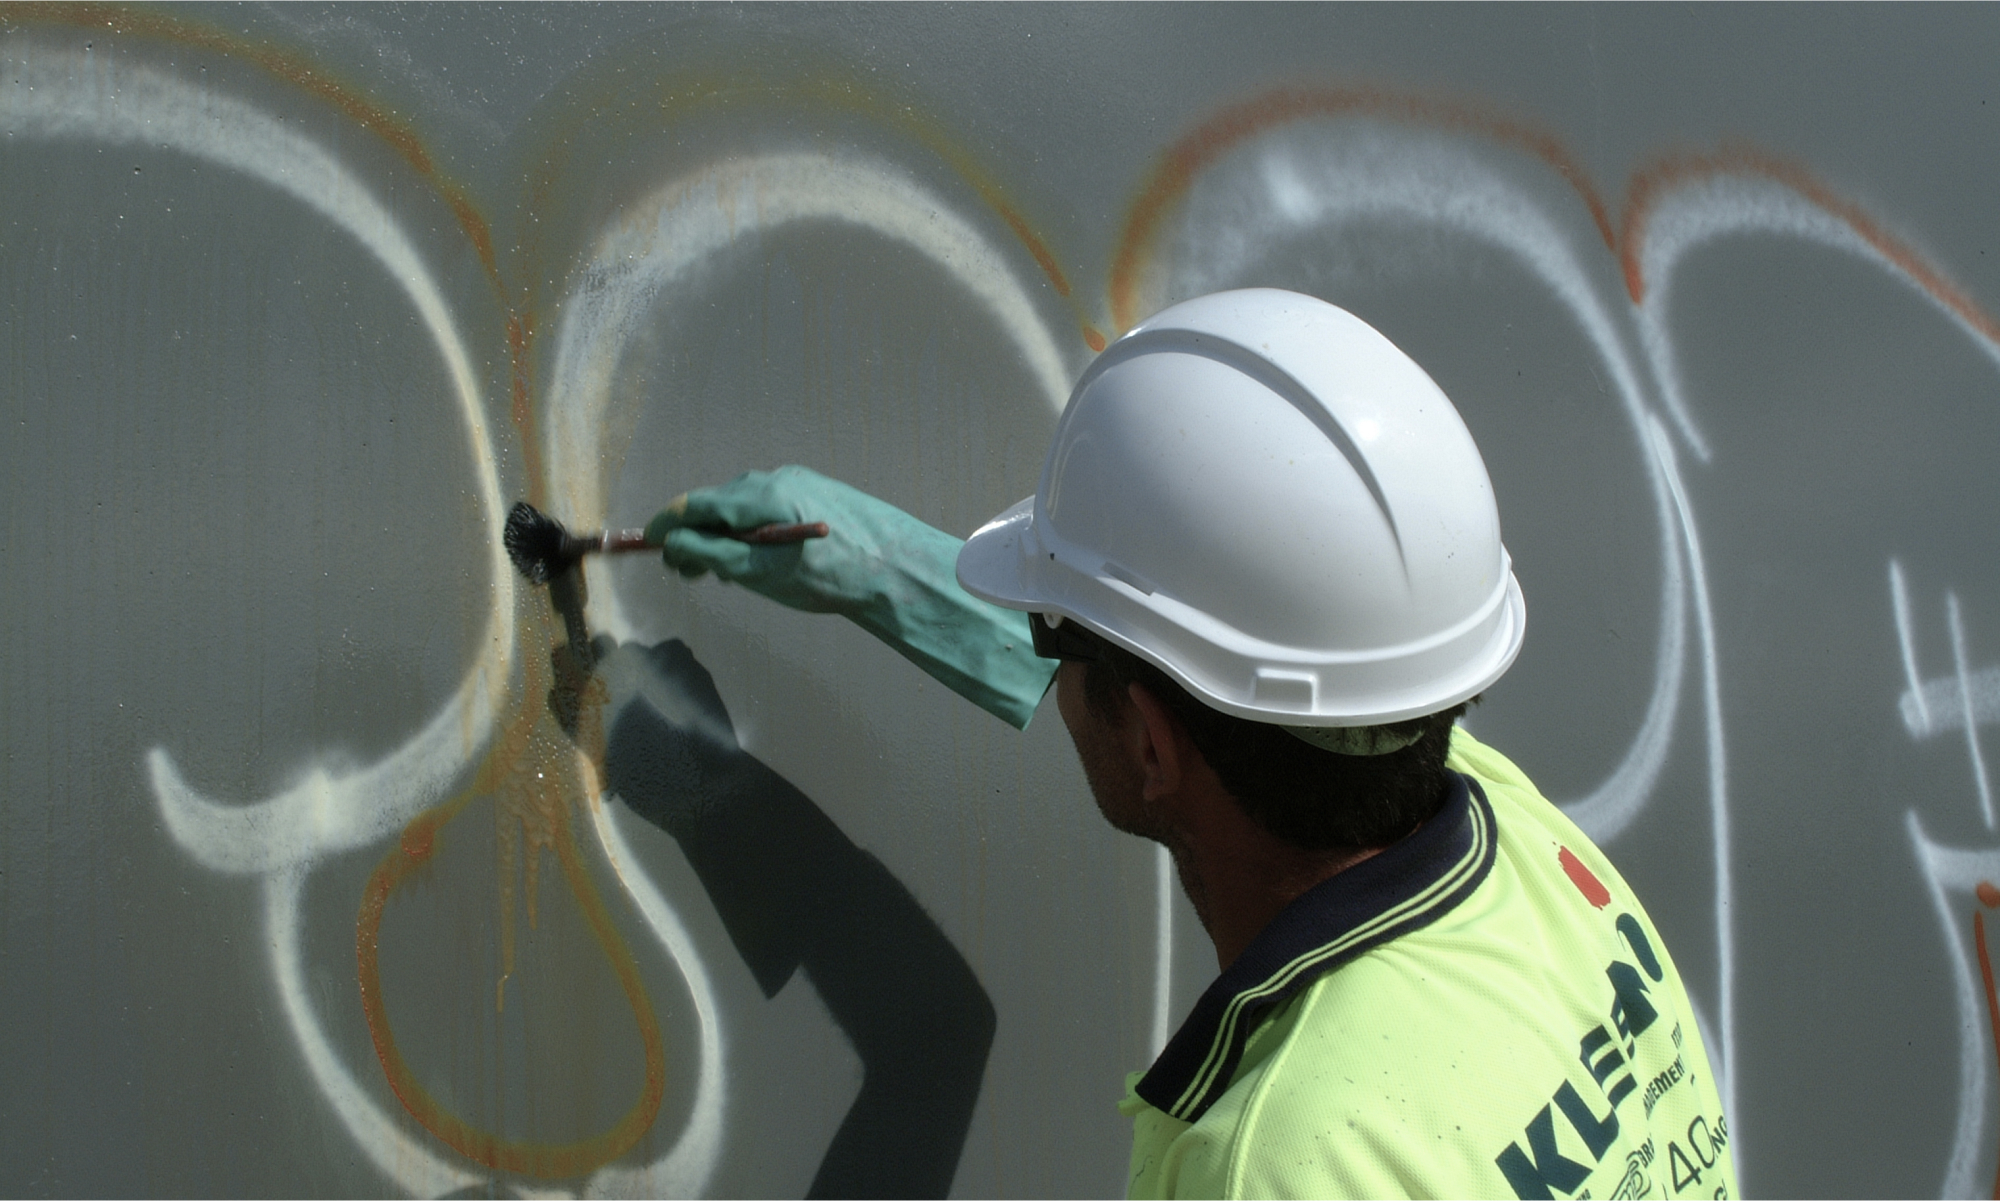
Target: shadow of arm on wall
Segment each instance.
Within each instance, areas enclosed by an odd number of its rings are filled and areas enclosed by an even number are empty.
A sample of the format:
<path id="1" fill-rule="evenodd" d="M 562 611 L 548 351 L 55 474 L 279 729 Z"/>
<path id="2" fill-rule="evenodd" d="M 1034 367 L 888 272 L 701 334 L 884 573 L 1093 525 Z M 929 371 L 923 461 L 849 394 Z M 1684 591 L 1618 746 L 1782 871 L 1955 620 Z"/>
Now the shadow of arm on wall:
<path id="1" fill-rule="evenodd" d="M 710 675 L 678 639 L 654 646 L 610 648 L 600 639 L 598 657 L 642 655 L 645 685 L 615 718 L 606 747 L 605 782 L 633 811 L 673 835 L 702 881 L 728 932 L 767 997 L 780 992 L 795 971 L 803 968 L 864 1065 L 864 1085 L 823 1158 L 809 1197 L 944 1196 L 952 1184 L 997 1023 L 991 1002 L 966 961 L 904 886 L 873 856 L 858 847 L 803 793 L 738 745 Z M 672 700 L 665 706 L 642 699 L 665 690 Z"/>

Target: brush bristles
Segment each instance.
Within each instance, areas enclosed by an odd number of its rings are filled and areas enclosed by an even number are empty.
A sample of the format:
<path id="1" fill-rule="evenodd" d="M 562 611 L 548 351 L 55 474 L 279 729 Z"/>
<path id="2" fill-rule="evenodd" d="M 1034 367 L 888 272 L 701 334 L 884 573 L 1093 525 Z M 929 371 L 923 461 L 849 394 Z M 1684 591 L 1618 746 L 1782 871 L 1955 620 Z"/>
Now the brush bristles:
<path id="1" fill-rule="evenodd" d="M 568 559 L 575 556 L 565 553 L 571 540 L 561 524 L 525 502 L 518 502 L 510 512 L 503 531 L 503 543 L 512 563 L 521 574 L 534 584 L 545 584 L 565 567 Z"/>

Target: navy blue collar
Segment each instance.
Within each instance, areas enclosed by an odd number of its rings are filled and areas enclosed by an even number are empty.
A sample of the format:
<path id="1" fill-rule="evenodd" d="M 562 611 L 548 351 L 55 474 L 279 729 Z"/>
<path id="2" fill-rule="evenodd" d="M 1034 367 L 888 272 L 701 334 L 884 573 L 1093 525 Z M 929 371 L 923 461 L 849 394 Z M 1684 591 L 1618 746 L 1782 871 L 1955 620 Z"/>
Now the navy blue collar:
<path id="1" fill-rule="evenodd" d="M 1492 809 L 1475 781 L 1452 772 L 1449 796 L 1438 813 L 1410 836 L 1312 888 L 1280 912 L 1231 966 L 1210 986 L 1135 1090 L 1147 1103 L 1181 1120 L 1195 1122 L 1229 1087 L 1250 1036 L 1265 1015 L 1326 974 L 1371 949 L 1434 922 L 1468 898 L 1489 873 L 1495 857 L 1496 830 Z"/>

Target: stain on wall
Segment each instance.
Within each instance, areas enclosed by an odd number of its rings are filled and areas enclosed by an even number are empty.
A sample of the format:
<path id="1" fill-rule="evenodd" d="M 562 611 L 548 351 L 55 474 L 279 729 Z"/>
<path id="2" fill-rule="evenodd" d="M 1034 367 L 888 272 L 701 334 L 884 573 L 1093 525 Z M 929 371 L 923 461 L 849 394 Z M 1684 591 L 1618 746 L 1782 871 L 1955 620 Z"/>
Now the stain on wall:
<path id="1" fill-rule="evenodd" d="M 791 461 L 852 481 L 960 535 L 1032 489 L 1069 381 L 1107 339 L 1168 302 L 1224 286 L 1294 286 L 1351 307 L 1411 352 L 1453 396 L 1484 449 L 1535 623 L 1521 662 L 1469 717 L 1606 848 L 1645 898 L 1692 988 L 1749 1192 L 1983 1194 L 2000 1176 L 2000 1024 L 1985 924 L 2000 866 L 1983 726 L 2000 719 L 1992 628 L 1999 269 L 1986 255 L 2000 118 L 1984 94 L 2000 19 L 1977 10 L 1294 9 L 585 8 L 21 5 L 0 12 L 0 399 L 6 419 L 0 826 L 0 1177 L 12 1193 L 1103 1194 L 1120 1189 L 1126 1131 L 1112 1104 L 1213 971 L 1160 852 L 1101 827 L 1053 713 L 1017 734 L 954 698 L 857 630 L 624 559 L 547 590 L 514 578 L 497 537 L 506 504 L 523 496 L 574 525 L 636 524 L 684 488 Z"/>

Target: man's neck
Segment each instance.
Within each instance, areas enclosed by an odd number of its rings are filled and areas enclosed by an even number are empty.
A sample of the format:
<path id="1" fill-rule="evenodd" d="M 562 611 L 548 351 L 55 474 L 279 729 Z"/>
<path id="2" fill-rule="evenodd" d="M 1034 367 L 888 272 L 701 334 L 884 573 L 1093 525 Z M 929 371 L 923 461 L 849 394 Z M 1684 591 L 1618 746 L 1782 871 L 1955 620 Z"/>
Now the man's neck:
<path id="1" fill-rule="evenodd" d="M 1219 968 L 1226 970 L 1277 915 L 1301 895 L 1326 880 L 1374 856 L 1379 850 L 1305 851 L 1282 842 L 1262 829 L 1224 792 L 1220 804 L 1206 803 L 1190 808 L 1187 826 L 1166 842 L 1178 868 L 1182 885 L 1215 947 Z"/>

